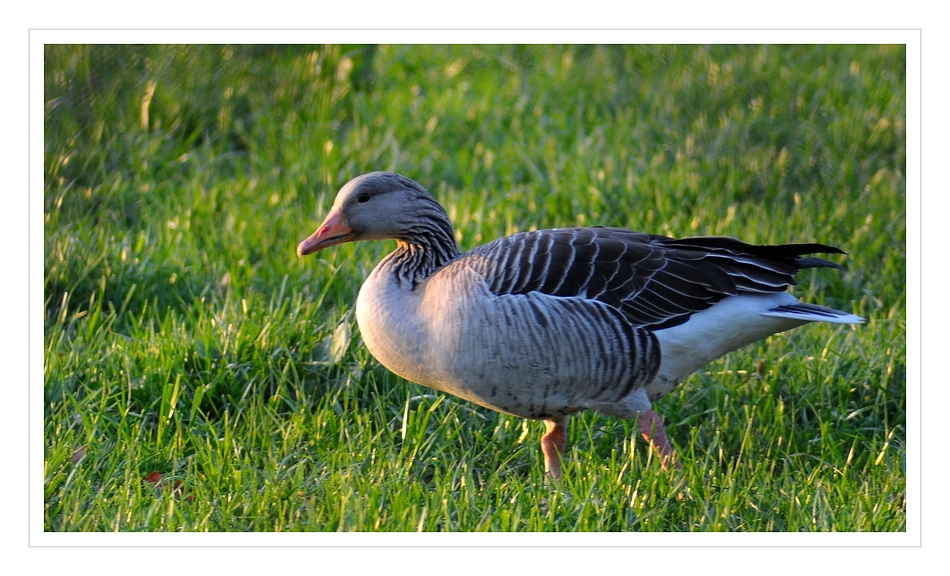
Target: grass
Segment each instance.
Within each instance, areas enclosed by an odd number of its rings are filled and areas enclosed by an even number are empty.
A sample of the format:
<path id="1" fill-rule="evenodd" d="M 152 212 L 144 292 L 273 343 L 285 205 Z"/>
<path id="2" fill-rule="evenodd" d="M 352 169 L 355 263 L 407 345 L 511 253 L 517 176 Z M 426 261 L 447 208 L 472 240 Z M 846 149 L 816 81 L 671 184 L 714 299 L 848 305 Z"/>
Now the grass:
<path id="1" fill-rule="evenodd" d="M 905 531 L 905 54 L 902 46 L 47 46 L 45 51 L 44 528 L 55 531 Z M 659 403 L 691 489 L 683 499 L 629 422 L 589 413 L 573 418 L 563 484 L 545 488 L 538 442 L 543 425 L 501 415 L 406 382 L 382 369 L 361 345 L 352 312 L 358 286 L 393 243 L 348 244 L 299 261 L 293 249 L 317 225 L 339 186 L 354 175 L 376 169 L 393 169 L 420 181 L 447 207 L 463 249 L 530 227 L 612 225 L 677 236 L 718 233 L 757 243 L 824 242 L 846 249 L 846 272 L 806 271 L 795 293 L 808 301 L 853 311 L 869 320 L 857 328 L 811 325 L 742 349 L 708 366 Z"/>

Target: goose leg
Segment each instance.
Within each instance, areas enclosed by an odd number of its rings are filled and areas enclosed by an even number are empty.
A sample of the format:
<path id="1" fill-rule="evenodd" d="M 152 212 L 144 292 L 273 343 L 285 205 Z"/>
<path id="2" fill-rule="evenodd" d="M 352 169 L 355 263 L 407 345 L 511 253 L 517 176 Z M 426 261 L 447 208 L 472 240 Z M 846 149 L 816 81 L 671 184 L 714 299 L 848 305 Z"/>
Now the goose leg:
<path id="1" fill-rule="evenodd" d="M 642 436 L 651 445 L 658 455 L 662 466 L 664 470 L 668 470 L 671 461 L 677 470 L 681 470 L 681 465 L 679 461 L 674 460 L 674 451 L 667 435 L 662 425 L 662 421 L 655 411 L 651 408 L 639 416 L 638 421 L 639 428 Z"/>
<path id="2" fill-rule="evenodd" d="M 567 434 L 567 427 L 570 419 L 569 415 L 557 420 L 545 420 L 546 432 L 540 441 L 545 462 L 545 471 L 550 479 L 559 480 L 562 476 L 562 464 L 561 457 L 564 453 L 566 448 Z"/>

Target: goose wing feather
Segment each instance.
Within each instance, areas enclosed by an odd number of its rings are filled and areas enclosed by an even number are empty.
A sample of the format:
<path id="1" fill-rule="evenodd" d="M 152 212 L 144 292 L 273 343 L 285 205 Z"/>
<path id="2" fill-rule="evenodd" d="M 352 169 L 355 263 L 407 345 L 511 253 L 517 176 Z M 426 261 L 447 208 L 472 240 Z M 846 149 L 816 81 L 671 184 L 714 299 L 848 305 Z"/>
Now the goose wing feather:
<path id="1" fill-rule="evenodd" d="M 821 258 L 804 258 L 800 256 L 817 252 L 842 253 L 839 249 L 819 244 L 792 244 L 773 246 L 758 246 L 723 237 L 697 237 L 678 239 L 615 228 L 589 228 L 553 229 L 515 234 L 481 246 L 461 257 L 457 263 L 472 268 L 486 279 L 490 291 L 497 295 L 537 292 L 553 296 L 586 298 L 602 302 L 620 310 L 633 325 L 656 330 L 683 324 L 694 313 L 708 308 L 724 298 L 744 292 L 780 292 L 795 284 L 794 276 L 800 269 L 812 267 L 840 267 Z"/>

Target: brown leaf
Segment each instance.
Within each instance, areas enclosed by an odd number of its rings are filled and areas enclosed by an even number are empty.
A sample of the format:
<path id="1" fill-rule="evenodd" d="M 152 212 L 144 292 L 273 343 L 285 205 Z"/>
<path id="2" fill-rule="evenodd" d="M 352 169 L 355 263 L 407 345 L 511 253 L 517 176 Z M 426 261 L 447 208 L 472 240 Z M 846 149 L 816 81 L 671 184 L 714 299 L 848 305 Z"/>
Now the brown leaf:
<path id="1" fill-rule="evenodd" d="M 162 476 L 158 471 L 153 471 L 145 477 L 145 481 L 150 484 L 152 484 L 152 488 L 158 489 L 162 487 Z"/>
<path id="2" fill-rule="evenodd" d="M 184 485 L 182 481 L 177 479 L 171 483 L 167 480 L 163 479 L 163 476 L 157 471 L 153 471 L 145 477 L 145 482 L 148 483 L 157 492 L 170 491 L 173 496 L 180 497 L 184 494 Z M 189 495 L 186 499 L 190 500 L 193 498 Z"/>
<path id="3" fill-rule="evenodd" d="M 74 465 L 79 463 L 85 456 L 87 451 L 87 445 L 83 445 L 75 451 L 71 457 L 71 461 Z"/>

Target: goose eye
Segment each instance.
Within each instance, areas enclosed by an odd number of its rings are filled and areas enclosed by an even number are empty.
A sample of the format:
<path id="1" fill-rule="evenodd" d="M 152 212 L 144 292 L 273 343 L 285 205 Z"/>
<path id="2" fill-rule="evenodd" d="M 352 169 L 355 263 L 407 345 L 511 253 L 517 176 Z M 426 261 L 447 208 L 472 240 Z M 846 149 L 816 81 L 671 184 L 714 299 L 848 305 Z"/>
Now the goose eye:
<path id="1" fill-rule="evenodd" d="M 357 201 L 360 203 L 364 203 L 370 200 L 370 194 L 368 193 L 362 193 L 357 197 Z"/>

